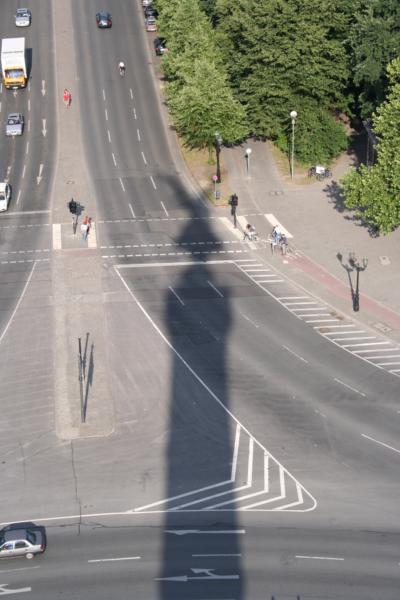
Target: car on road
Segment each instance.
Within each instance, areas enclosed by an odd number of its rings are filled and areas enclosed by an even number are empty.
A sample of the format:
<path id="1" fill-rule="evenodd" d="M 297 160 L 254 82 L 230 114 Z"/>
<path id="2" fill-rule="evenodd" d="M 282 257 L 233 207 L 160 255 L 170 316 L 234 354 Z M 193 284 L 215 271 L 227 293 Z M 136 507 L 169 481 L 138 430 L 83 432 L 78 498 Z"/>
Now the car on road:
<path id="1" fill-rule="evenodd" d="M 0 530 L 0 558 L 7 558 L 11 557 L 24 556 L 28 559 L 33 558 L 35 554 L 43 553 L 46 549 L 46 535 L 45 528 L 30 522 L 25 523 L 17 523 L 9 525 Z"/>
<path id="2" fill-rule="evenodd" d="M 31 12 L 29 9 L 23 8 L 19 8 L 16 10 L 15 19 L 15 25 L 18 27 L 29 27 L 31 24 Z"/>
<path id="3" fill-rule="evenodd" d="M 98 29 L 99 28 L 111 28 L 112 26 L 112 18 L 110 13 L 106 11 L 100 11 L 100 12 L 96 14 L 96 20 Z"/>
<path id="4" fill-rule="evenodd" d="M 149 32 L 153 32 L 157 30 L 157 25 L 156 20 L 154 16 L 149 16 L 151 17 L 146 18 L 145 22 L 146 24 L 146 30 Z"/>
<path id="5" fill-rule="evenodd" d="M 8 205 L 11 197 L 11 186 L 6 182 L 0 182 L 0 212 L 5 211 L 8 209 Z"/>
<path id="6" fill-rule="evenodd" d="M 160 56 L 167 53 L 168 49 L 166 45 L 166 41 L 162 38 L 158 37 L 156 37 L 153 42 L 155 50 L 156 55 Z"/>
<path id="7" fill-rule="evenodd" d="M 20 113 L 9 113 L 7 118 L 6 127 L 6 136 L 20 136 L 23 134 L 24 124 L 24 116 Z"/>

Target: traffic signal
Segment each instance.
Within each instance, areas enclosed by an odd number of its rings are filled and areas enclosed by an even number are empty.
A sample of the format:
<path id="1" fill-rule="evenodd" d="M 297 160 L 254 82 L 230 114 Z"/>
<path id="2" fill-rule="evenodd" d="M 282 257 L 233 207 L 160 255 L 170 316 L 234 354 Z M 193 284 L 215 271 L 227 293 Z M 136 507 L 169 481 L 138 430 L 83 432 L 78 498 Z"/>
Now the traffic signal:
<path id="1" fill-rule="evenodd" d="M 77 202 L 72 199 L 71 199 L 69 203 L 68 202 L 69 209 L 72 214 L 76 214 L 77 212 Z"/>

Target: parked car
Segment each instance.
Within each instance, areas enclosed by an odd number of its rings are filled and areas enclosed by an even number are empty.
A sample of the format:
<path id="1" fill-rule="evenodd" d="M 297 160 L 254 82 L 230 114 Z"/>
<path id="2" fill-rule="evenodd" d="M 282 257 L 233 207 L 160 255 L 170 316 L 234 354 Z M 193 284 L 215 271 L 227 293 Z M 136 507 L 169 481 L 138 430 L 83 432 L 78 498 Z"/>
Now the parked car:
<path id="1" fill-rule="evenodd" d="M 155 38 L 153 43 L 154 45 L 156 55 L 160 56 L 168 52 L 168 49 L 166 45 L 166 41 L 162 38 L 156 37 L 158 38 Z"/>
<path id="2" fill-rule="evenodd" d="M 100 12 L 96 14 L 96 20 L 98 29 L 99 28 L 111 28 L 112 26 L 112 20 L 111 15 L 109 12 L 105 11 L 100 11 Z"/>
<path id="3" fill-rule="evenodd" d="M 23 132 L 24 126 L 24 116 L 20 113 L 10 113 L 7 118 L 6 127 L 6 136 L 21 136 Z"/>
<path id="4" fill-rule="evenodd" d="M 4 182 L 0 182 L 0 212 L 5 211 L 8 209 L 9 202 L 11 197 L 11 187 L 8 183 Z"/>
<path id="5" fill-rule="evenodd" d="M 150 6 L 152 4 L 152 0 L 142 0 L 142 6 L 145 7 Z"/>
<path id="6" fill-rule="evenodd" d="M 15 25 L 18 27 L 26 27 L 30 26 L 31 22 L 31 12 L 29 9 L 23 8 L 19 8 L 16 10 L 15 19 Z"/>
<path id="7" fill-rule="evenodd" d="M 6 558 L 11 557 L 24 556 L 29 559 L 33 558 L 35 554 L 42 553 L 45 551 L 47 542 L 45 528 L 37 525 L 31 522 L 25 523 L 17 523 L 8 525 L 0 531 L 0 558 Z"/>
<path id="8" fill-rule="evenodd" d="M 149 32 L 153 32 L 157 30 L 157 25 L 155 17 L 151 16 L 145 19 L 146 26 L 146 30 Z"/>
<path id="9" fill-rule="evenodd" d="M 145 18 L 147 18 L 151 16 L 154 16 L 156 19 L 158 15 L 158 14 L 157 10 L 151 5 L 144 7 L 144 12 Z"/>

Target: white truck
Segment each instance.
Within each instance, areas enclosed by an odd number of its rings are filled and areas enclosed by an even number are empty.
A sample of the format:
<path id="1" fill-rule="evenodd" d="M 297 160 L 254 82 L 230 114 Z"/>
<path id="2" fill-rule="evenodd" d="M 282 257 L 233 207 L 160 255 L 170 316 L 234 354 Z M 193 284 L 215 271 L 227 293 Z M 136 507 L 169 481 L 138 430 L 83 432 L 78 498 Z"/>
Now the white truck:
<path id="1" fill-rule="evenodd" d="M 27 81 L 27 75 L 25 51 L 25 38 L 3 38 L 1 48 L 1 61 L 3 82 L 5 87 L 9 89 L 14 89 L 25 88 Z"/>

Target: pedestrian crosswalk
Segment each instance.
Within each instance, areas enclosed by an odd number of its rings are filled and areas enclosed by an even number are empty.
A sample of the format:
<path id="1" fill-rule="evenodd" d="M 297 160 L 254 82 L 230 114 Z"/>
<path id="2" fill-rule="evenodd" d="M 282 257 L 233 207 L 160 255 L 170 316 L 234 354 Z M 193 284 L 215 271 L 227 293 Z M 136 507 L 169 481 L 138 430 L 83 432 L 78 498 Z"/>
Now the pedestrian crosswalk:
<path id="1" fill-rule="evenodd" d="M 400 377 L 400 346 L 390 340 L 381 337 L 353 322 L 349 317 L 340 314 L 331 307 L 325 305 L 311 296 L 297 294 L 295 288 L 278 274 L 255 259 L 251 259 L 237 263 L 238 268 L 267 293 L 278 301 L 284 307 L 298 318 L 311 327 L 319 334 L 337 346 L 365 361 L 396 376 Z"/>

